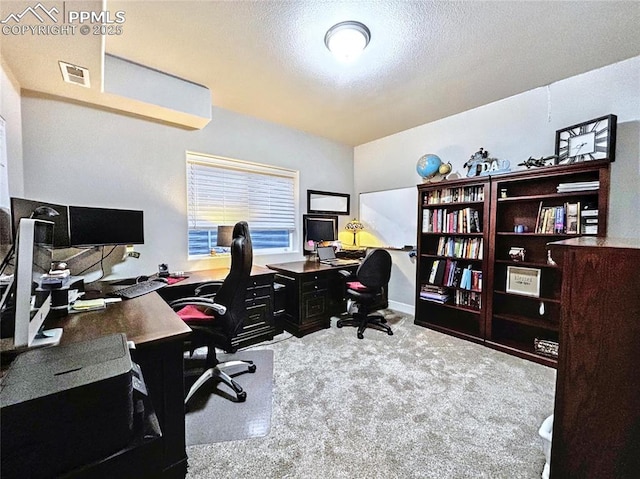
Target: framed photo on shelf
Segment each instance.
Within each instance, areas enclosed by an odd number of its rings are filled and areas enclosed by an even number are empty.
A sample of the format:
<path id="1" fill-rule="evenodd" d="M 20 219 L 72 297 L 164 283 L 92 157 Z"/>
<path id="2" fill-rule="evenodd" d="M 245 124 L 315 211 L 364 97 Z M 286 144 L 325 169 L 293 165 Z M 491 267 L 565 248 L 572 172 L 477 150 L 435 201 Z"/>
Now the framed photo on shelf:
<path id="1" fill-rule="evenodd" d="M 536 268 L 521 267 L 515 266 L 507 266 L 506 292 L 535 297 L 540 297 L 540 288 L 541 270 Z"/>

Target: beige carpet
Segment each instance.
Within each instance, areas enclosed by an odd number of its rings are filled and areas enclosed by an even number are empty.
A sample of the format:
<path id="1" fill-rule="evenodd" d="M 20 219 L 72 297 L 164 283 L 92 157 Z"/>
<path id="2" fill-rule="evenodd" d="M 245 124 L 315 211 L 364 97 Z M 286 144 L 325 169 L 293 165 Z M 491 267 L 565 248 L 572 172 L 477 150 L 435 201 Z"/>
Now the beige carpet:
<path id="1" fill-rule="evenodd" d="M 357 340 L 355 328 L 331 328 L 300 338 L 281 335 L 270 345 L 261 347 L 274 351 L 274 383 L 271 431 L 266 437 L 189 447 L 189 479 L 226 478 L 471 478 L 539 479 L 545 460 L 538 428 L 553 409 L 555 370 L 414 325 L 411 317 L 393 315 L 388 318 L 396 334 L 392 336 L 368 329 L 363 340 Z"/>

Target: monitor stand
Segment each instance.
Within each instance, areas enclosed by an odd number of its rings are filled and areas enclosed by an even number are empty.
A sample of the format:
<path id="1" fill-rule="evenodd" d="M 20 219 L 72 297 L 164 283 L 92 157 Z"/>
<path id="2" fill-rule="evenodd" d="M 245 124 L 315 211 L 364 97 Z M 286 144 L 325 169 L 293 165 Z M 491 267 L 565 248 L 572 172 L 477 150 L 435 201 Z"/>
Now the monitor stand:
<path id="1" fill-rule="evenodd" d="M 37 333 L 29 347 L 30 348 L 35 348 L 59 345 L 63 331 L 63 328 L 54 328 L 48 330 L 40 331 Z"/>

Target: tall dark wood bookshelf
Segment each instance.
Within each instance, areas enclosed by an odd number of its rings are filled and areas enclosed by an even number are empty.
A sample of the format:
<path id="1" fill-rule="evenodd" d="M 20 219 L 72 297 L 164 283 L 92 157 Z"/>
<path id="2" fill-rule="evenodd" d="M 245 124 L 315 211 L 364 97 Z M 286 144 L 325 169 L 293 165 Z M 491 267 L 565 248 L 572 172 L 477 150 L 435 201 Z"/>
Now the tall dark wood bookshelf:
<path id="1" fill-rule="evenodd" d="M 606 236 L 609 195 L 609 161 L 593 161 L 564 166 L 554 166 L 505 174 L 418 185 L 418 263 L 416 281 L 416 324 L 486 345 L 495 349 L 553 367 L 557 365 L 557 358 L 534 347 L 535 340 L 558 344 L 561 315 L 561 292 L 563 257 L 558 253 L 549 256 L 548 242 L 581 236 Z M 434 261 L 449 258 L 437 253 L 441 237 L 457 236 L 457 233 L 429 232 L 424 223 L 434 210 L 445 209 L 449 212 L 464 208 L 477 209 L 481 219 L 481 233 L 464 233 L 483 240 L 483 257 L 461 261 L 482 273 L 479 307 L 460 306 L 452 298 L 442 303 L 424 300 L 420 295 L 423 284 L 428 283 Z M 515 291 L 507 285 L 508 271 L 514 272 L 516 267 L 535 273 L 541 285 L 534 293 Z M 441 197 L 449 189 L 482 187 L 484 194 L 481 200 L 459 203 L 428 203 L 427 198 Z M 524 259 L 513 259 L 510 254 L 513 247 L 525 248 Z M 567 210 L 575 214 L 568 232 Z M 455 287 L 449 294 L 453 298 L 457 292 Z"/>
<path id="2" fill-rule="evenodd" d="M 490 190 L 488 177 L 418 185 L 418 232 L 417 251 L 418 257 L 415 325 L 416 324 L 476 342 L 482 342 L 485 335 L 484 306 L 486 302 L 485 288 L 478 285 L 478 275 L 482 280 L 485 285 L 488 235 L 490 210 L 489 206 Z M 451 298 L 442 303 L 426 299 L 420 294 L 425 285 L 438 286 L 429 281 L 435 262 L 440 262 L 473 271 L 476 280 L 471 287 L 462 287 L 459 277 L 454 285 L 442 287 Z M 467 221 L 469 213 L 473 218 Z M 475 226 L 469 227 L 473 221 Z"/>

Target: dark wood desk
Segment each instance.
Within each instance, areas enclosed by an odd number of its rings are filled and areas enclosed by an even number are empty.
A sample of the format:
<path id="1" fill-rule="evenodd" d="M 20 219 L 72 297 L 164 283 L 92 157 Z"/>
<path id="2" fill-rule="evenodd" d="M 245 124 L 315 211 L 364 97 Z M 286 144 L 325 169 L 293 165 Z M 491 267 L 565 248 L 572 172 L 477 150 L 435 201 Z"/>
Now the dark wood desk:
<path id="1" fill-rule="evenodd" d="M 345 280 L 338 270 L 347 270 L 353 272 L 357 269 L 358 265 L 344 266 L 331 266 L 311 260 L 266 265 L 271 269 L 276 271 L 275 281 L 286 286 L 284 313 L 282 317 L 283 328 L 298 337 L 329 327 L 331 316 L 345 311 Z"/>
<path id="2" fill-rule="evenodd" d="M 139 450 L 125 451 L 122 457 L 114 457 L 98 466 L 99 473 L 89 470 L 83 471 L 82 477 L 151 477 L 149 471 L 160 470 L 164 478 L 185 478 L 187 459 L 185 445 L 185 435 L 182 342 L 191 330 L 155 292 L 133 299 L 111 304 L 105 310 L 70 314 L 62 318 L 47 320 L 46 327 L 63 327 L 61 345 L 95 338 L 113 333 L 124 332 L 128 340 L 136 343 L 135 360 L 141 367 L 163 435 L 159 451 L 141 455 Z M 146 471 L 141 475 L 131 471 Z"/>
<path id="3" fill-rule="evenodd" d="M 248 315 L 242 329 L 232 342 L 235 347 L 240 348 L 271 339 L 281 331 L 274 319 L 274 292 L 273 287 L 275 271 L 259 266 L 253 266 L 249 285 L 247 289 L 246 303 Z M 166 302 L 194 295 L 195 288 L 204 283 L 224 280 L 229 271 L 228 267 L 215 269 L 198 271 L 186 273 L 189 277 L 157 291 Z"/>

